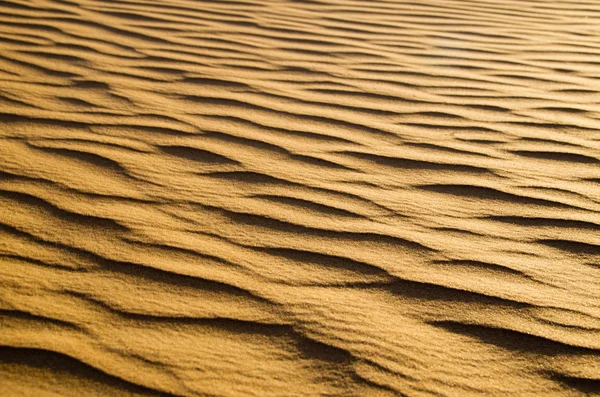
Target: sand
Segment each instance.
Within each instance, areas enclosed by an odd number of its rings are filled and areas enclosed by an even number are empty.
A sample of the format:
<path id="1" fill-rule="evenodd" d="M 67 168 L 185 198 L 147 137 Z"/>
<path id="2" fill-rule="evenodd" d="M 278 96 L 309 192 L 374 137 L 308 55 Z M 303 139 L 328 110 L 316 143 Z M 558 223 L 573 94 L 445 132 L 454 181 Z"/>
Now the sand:
<path id="1" fill-rule="evenodd" d="M 0 7 L 0 396 L 578 396 L 600 394 L 600 4 L 595 1 L 437 0 L 432 1 L 306 0 L 193 1 L 189 0 L 3 0 Z"/>

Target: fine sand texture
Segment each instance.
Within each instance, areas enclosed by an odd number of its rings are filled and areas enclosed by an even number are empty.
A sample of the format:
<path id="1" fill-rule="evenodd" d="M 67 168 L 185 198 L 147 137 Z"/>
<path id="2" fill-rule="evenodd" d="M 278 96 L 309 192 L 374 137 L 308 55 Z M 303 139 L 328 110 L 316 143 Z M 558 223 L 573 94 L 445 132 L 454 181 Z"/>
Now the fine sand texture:
<path id="1" fill-rule="evenodd" d="M 331 396 L 600 396 L 600 3 L 596 0 L 214 0 L 1 0 L 0 5 L 0 396 Z"/>

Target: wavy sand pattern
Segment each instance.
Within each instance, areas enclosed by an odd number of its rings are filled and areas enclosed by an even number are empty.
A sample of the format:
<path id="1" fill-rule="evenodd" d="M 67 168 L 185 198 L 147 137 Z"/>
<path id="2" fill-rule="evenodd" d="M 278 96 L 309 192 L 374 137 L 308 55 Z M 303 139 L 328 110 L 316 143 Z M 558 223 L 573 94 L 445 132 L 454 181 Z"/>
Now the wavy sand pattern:
<path id="1" fill-rule="evenodd" d="M 595 1 L 438 0 L 434 1 L 306 0 L 193 1 L 189 0 L 5 0 L 0 3 L 0 273 L 0 395 L 266 396 L 600 395 L 600 5 Z"/>

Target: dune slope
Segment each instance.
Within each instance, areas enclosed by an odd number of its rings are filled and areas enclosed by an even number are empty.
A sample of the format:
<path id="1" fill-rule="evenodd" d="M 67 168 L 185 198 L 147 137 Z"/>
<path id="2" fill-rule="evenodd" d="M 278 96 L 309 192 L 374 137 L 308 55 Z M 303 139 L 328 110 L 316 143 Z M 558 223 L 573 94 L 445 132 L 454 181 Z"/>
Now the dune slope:
<path id="1" fill-rule="evenodd" d="M 0 2 L 0 390 L 2 396 L 335 396 L 600 395 L 600 7 L 594 1 L 438 0 L 433 1 L 309 0 L 233 0 L 229 1 L 153 0 L 7 0 Z"/>

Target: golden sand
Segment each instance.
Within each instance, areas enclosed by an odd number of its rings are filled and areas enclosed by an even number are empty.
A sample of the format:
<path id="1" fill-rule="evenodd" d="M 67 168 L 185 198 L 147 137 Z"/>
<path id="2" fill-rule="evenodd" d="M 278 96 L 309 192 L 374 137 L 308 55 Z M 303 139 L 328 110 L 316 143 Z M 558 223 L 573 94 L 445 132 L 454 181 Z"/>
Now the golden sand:
<path id="1" fill-rule="evenodd" d="M 194 1 L 190 0 L 3 0 L 0 7 L 0 396 L 578 396 L 600 394 L 600 5 L 597 1 L 437 0 L 428 1 L 312 0 Z"/>

